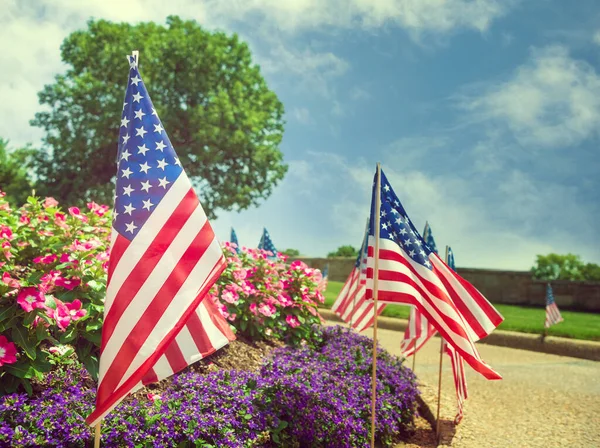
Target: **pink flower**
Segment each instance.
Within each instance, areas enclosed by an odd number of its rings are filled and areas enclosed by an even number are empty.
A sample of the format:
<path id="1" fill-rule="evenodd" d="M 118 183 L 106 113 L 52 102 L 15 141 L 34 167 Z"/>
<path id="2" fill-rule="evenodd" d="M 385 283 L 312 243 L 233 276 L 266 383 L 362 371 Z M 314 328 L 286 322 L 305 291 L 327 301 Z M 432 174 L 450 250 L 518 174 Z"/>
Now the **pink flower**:
<path id="1" fill-rule="evenodd" d="M 228 312 L 227 307 L 226 305 L 220 305 L 218 306 L 221 314 L 225 319 L 229 318 L 229 316 L 230 316 Z"/>
<path id="2" fill-rule="evenodd" d="M 54 235 L 54 233 L 50 231 L 46 230 L 42 230 L 37 233 L 42 236 L 45 236 L 49 237 Z"/>
<path id="3" fill-rule="evenodd" d="M 25 216 L 24 214 L 20 216 L 19 222 L 22 224 L 26 225 L 30 224 L 30 219 L 26 214 Z"/>
<path id="4" fill-rule="evenodd" d="M 257 315 L 257 307 L 256 303 L 252 303 L 251 305 L 250 303 L 249 309 L 252 314 Z"/>
<path id="5" fill-rule="evenodd" d="M 19 288 L 21 287 L 20 283 L 16 280 L 12 278 L 8 272 L 4 272 L 2 276 L 2 280 L 4 283 L 10 287 L 15 288 Z"/>
<path id="6" fill-rule="evenodd" d="M 11 247 L 11 243 L 8 241 L 4 241 L 1 246 L 4 249 L 10 249 Z"/>
<path id="7" fill-rule="evenodd" d="M 33 311 L 33 309 L 40 309 L 44 308 L 45 304 L 45 297 L 43 292 L 34 287 L 27 287 L 22 289 L 19 293 L 17 297 L 17 303 L 21 306 L 24 311 L 29 312 Z"/>
<path id="8" fill-rule="evenodd" d="M 81 281 L 81 280 L 77 278 L 67 279 L 60 277 L 55 280 L 55 285 L 58 286 L 64 287 L 66 289 L 71 290 L 80 285 Z"/>
<path id="9" fill-rule="evenodd" d="M 234 304 L 238 302 L 239 298 L 238 294 L 232 291 L 228 290 L 227 290 L 222 293 L 221 298 L 222 299 L 228 303 Z"/>
<path id="10" fill-rule="evenodd" d="M 280 293 L 278 296 L 278 300 L 280 304 L 284 307 L 286 307 L 290 306 L 294 304 L 293 300 L 288 295 L 284 293 Z"/>
<path id="11" fill-rule="evenodd" d="M 52 197 L 46 197 L 44 202 L 43 204 L 44 208 L 48 208 L 57 206 L 59 202 Z"/>
<path id="12" fill-rule="evenodd" d="M 69 210 L 70 215 L 76 218 L 85 223 L 89 222 L 87 216 L 81 214 L 81 212 L 79 208 L 77 207 L 71 207 L 67 210 Z"/>
<path id="13" fill-rule="evenodd" d="M 242 269 L 240 270 L 238 270 L 234 271 L 233 276 L 236 281 L 241 281 L 246 279 L 247 278 L 247 274 L 246 270 Z"/>
<path id="14" fill-rule="evenodd" d="M 262 314 L 267 317 L 269 317 L 276 313 L 276 309 L 272 304 L 264 303 L 258 307 L 258 311 Z"/>
<path id="15" fill-rule="evenodd" d="M 10 227 L 3 225 L 1 226 L 0 227 L 0 238 L 11 240 L 14 238 L 12 230 Z"/>
<path id="16" fill-rule="evenodd" d="M 256 293 L 256 290 L 253 284 L 247 281 L 243 281 L 245 282 L 242 285 L 242 290 L 245 294 L 250 295 Z"/>
<path id="17" fill-rule="evenodd" d="M 48 349 L 48 352 L 55 354 L 63 355 L 70 349 L 66 346 L 63 345 L 59 346 L 53 346 Z"/>
<path id="18" fill-rule="evenodd" d="M 297 261 L 292 262 L 290 266 L 290 269 L 293 270 L 303 270 L 309 267 L 303 262 L 299 260 L 295 260 Z"/>
<path id="19" fill-rule="evenodd" d="M 231 313 L 227 319 L 231 321 L 235 321 L 237 314 L 233 313 L 232 315 Z"/>
<path id="20" fill-rule="evenodd" d="M 51 264 L 57 261 L 58 257 L 54 254 L 49 254 L 47 255 L 34 258 L 34 263 Z"/>
<path id="21" fill-rule="evenodd" d="M 8 341 L 6 337 L 0 334 L 0 367 L 6 364 L 11 364 L 17 362 L 16 355 L 17 353 L 15 344 Z"/>
<path id="22" fill-rule="evenodd" d="M 148 393 L 147 396 L 149 400 L 154 402 L 161 399 L 161 395 L 158 394 Z"/>
<path id="23" fill-rule="evenodd" d="M 292 315 L 288 315 L 286 318 L 286 321 L 290 327 L 295 328 L 301 325 L 300 324 L 300 323 L 296 316 Z"/>
<path id="24" fill-rule="evenodd" d="M 71 320 L 76 321 L 83 317 L 87 314 L 87 311 L 82 309 L 82 303 L 77 299 L 70 303 L 64 303 L 56 298 L 55 301 L 57 306 L 55 310 L 48 310 L 47 315 L 56 320 L 58 326 L 63 332 L 67 328 L 71 321 Z"/>

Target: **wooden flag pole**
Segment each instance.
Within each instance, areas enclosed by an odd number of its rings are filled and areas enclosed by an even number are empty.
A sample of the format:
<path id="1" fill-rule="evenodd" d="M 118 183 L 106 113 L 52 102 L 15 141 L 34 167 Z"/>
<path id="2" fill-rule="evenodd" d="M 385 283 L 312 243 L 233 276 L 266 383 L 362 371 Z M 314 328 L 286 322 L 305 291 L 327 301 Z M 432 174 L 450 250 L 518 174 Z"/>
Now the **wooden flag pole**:
<path id="1" fill-rule="evenodd" d="M 415 370 L 416 358 L 416 349 L 415 352 L 413 354 L 413 359 L 412 368 L 413 374 Z"/>
<path id="2" fill-rule="evenodd" d="M 99 448 L 100 446 L 100 441 L 101 431 L 100 433 L 101 425 L 101 421 L 99 421 L 95 427 L 95 431 L 94 448 Z"/>
<path id="3" fill-rule="evenodd" d="M 378 279 L 379 238 L 380 231 L 381 187 L 381 176 L 380 163 L 377 163 L 376 188 L 376 198 L 374 232 L 375 241 L 374 264 L 374 271 L 373 275 L 374 283 L 373 288 L 374 312 L 373 335 L 373 356 L 372 379 L 372 403 L 371 408 L 372 413 L 371 422 L 371 448 L 375 447 L 375 432 L 376 410 L 376 372 L 377 350 L 377 333 Z M 367 247 L 368 245 L 368 235 L 367 237 Z"/>
<path id="4" fill-rule="evenodd" d="M 438 389 L 437 417 L 436 418 L 436 437 L 439 442 L 440 435 L 440 418 L 441 398 L 442 376 L 443 355 L 444 349 L 444 340 L 441 334 L 440 335 L 441 342 L 440 345 L 439 374 Z M 449 246 L 446 246 L 446 251 L 445 260 L 448 264 L 449 250 Z"/>
<path id="5" fill-rule="evenodd" d="M 365 231 L 363 234 L 363 244 L 360 248 L 360 255 L 359 253 L 360 260 L 358 276 L 358 280 L 359 284 L 357 287 L 358 290 L 360 287 L 360 279 L 363 253 L 364 249 L 364 245 L 367 244 L 368 235 L 369 219 L 367 218 L 366 222 Z M 352 308 L 349 321 L 349 328 L 352 328 L 353 324 L 353 318 L 354 312 L 356 308 L 356 300 L 357 294 L 354 294 L 352 301 Z"/>

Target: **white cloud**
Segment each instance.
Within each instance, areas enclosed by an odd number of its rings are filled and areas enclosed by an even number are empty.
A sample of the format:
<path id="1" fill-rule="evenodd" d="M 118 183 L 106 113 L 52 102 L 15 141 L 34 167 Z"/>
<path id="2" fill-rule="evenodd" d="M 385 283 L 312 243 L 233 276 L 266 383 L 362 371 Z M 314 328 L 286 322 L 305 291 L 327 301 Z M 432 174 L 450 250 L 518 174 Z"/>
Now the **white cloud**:
<path id="1" fill-rule="evenodd" d="M 594 34 L 592 39 L 594 43 L 600 45 L 600 31 L 596 31 Z"/>
<path id="2" fill-rule="evenodd" d="M 597 134 L 600 124 L 600 78 L 593 67 L 585 61 L 571 58 L 566 48 L 559 46 L 551 46 L 533 50 L 531 60 L 517 69 L 513 76 L 508 81 L 486 87 L 480 96 L 472 96 L 464 99 L 462 104 L 471 111 L 473 120 L 489 120 L 496 124 L 504 125 L 512 132 L 522 145 L 540 147 L 558 147 L 575 145 Z"/>
<path id="3" fill-rule="evenodd" d="M 308 124 L 312 123 L 312 120 L 311 115 L 308 109 L 306 108 L 300 107 L 302 108 L 293 108 L 291 112 L 291 116 L 297 121 L 303 124 Z"/>

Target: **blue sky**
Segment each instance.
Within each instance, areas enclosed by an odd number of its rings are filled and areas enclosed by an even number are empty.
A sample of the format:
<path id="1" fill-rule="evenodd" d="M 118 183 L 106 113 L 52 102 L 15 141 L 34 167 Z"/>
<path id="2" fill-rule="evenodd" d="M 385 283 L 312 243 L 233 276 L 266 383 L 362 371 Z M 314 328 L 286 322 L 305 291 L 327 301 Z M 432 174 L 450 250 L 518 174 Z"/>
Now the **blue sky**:
<path id="1" fill-rule="evenodd" d="M 371 180 L 378 160 L 417 228 L 429 220 L 438 246 L 452 245 L 458 266 L 522 270 L 531 267 L 537 254 L 574 252 L 587 261 L 600 262 L 600 24 L 600 3 L 594 0 L 529 2 L 510 0 L 346 0 L 142 1 L 35 1 L 0 0 L 0 99 L 0 135 L 15 145 L 39 141 L 40 131 L 27 125 L 38 107 L 36 93 L 65 67 L 60 63 L 59 45 L 69 32 L 82 27 L 90 16 L 119 21 L 163 21 L 169 13 L 196 20 L 207 27 L 238 32 L 249 44 L 268 81 L 285 105 L 287 125 L 282 150 L 290 167 L 286 178 L 260 207 L 240 213 L 222 213 L 214 224 L 220 240 L 228 240 L 230 225 L 235 227 L 241 245 L 257 246 L 263 225 L 267 227 L 277 248 L 295 247 L 308 256 L 321 256 L 343 244 L 359 245 L 368 211 Z"/>

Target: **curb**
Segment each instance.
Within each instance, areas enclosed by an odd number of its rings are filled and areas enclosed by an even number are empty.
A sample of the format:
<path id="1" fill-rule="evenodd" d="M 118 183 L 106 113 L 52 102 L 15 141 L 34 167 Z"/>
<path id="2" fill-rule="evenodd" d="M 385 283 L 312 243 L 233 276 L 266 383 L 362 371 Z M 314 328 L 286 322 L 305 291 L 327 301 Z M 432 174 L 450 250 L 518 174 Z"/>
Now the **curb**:
<path id="1" fill-rule="evenodd" d="M 515 332 L 500 330 L 495 330 L 492 334 L 481 340 L 479 343 L 519 349 L 596 361 L 600 361 L 600 342 L 579 340 L 559 337 L 549 336 L 542 340 L 541 335 Z M 408 320 L 378 316 L 377 321 L 378 327 L 395 331 L 404 331 L 408 325 Z M 343 322 L 332 310 L 319 308 L 319 312 L 323 318 L 332 321 Z"/>

